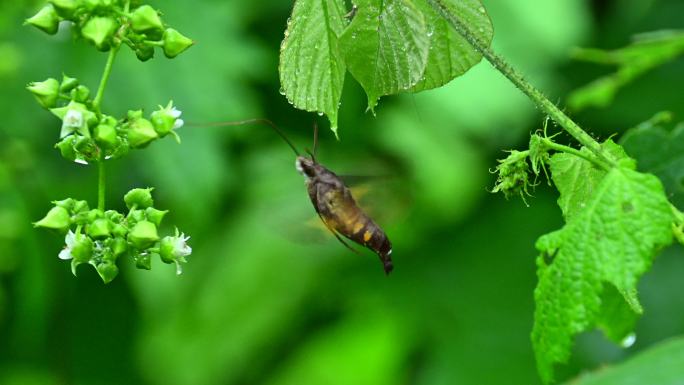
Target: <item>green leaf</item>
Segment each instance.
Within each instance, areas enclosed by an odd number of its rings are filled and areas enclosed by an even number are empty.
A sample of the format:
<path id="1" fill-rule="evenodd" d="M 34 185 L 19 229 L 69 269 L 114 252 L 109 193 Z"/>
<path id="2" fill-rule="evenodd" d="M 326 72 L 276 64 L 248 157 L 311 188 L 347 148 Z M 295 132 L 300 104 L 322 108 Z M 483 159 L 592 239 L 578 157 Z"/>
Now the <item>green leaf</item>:
<path id="1" fill-rule="evenodd" d="M 443 85 L 466 72 L 481 60 L 481 55 L 471 47 L 468 42 L 451 28 L 446 20 L 435 12 L 433 8 L 424 0 L 415 0 L 416 5 L 424 15 L 428 29 L 427 33 L 430 40 L 429 44 L 428 61 L 423 76 L 419 82 L 412 87 L 411 91 L 415 92 L 435 88 Z M 451 12 L 468 25 L 470 29 L 478 38 L 489 46 L 493 37 L 493 28 L 490 20 L 480 0 L 448 0 L 443 2 Z"/>
<path id="2" fill-rule="evenodd" d="M 639 385 L 643 384 L 654 385 L 680 385 L 684 376 L 684 338 L 680 337 L 656 345 L 632 357 L 623 363 L 596 371 L 582 376 L 569 382 L 568 385 Z"/>
<path id="3" fill-rule="evenodd" d="M 560 193 L 558 203 L 563 213 L 565 220 L 569 221 L 584 208 L 591 197 L 606 174 L 605 170 L 586 160 L 571 154 L 563 153 L 557 153 L 552 156 L 549 165 L 551 170 L 553 181 Z M 628 159 L 623 149 L 611 140 L 607 140 L 601 146 L 617 160 L 624 160 Z M 581 152 L 591 159 L 594 156 L 592 152 L 586 148 L 582 148 Z"/>
<path id="4" fill-rule="evenodd" d="M 279 69 L 282 92 L 296 108 L 326 114 L 331 124 L 331 128 L 336 134 L 338 111 L 346 69 L 338 48 L 338 38 L 346 24 L 344 17 L 344 0 L 296 0 L 281 47 Z"/>
<path id="5" fill-rule="evenodd" d="M 602 297 L 607 283 L 614 286 L 635 314 L 642 311 L 636 295 L 637 280 L 650 266 L 657 251 L 672 242 L 671 226 L 673 215 L 661 184 L 655 176 L 641 173 L 625 167 L 610 169 L 595 187 L 584 207 L 577 210 L 562 229 L 543 236 L 538 240 L 536 246 L 540 253 L 537 259 L 539 280 L 535 293 L 536 308 L 532 338 L 539 372 L 543 380 L 548 383 L 553 379 L 553 364 L 567 361 L 570 354 L 573 338 L 576 334 L 600 325 L 612 338 L 624 334 L 624 324 L 608 325 L 610 311 L 602 309 Z M 586 175 L 582 182 L 595 177 Z"/>
<path id="6" fill-rule="evenodd" d="M 681 123 L 672 130 L 664 128 L 662 119 L 654 117 L 657 121 L 647 122 L 627 131 L 621 139 L 621 143 L 629 154 L 637 160 L 637 164 L 640 171 L 653 173 L 661 179 L 672 202 L 680 209 L 684 209 L 684 123 Z"/>
<path id="7" fill-rule="evenodd" d="M 615 73 L 598 79 L 591 83 L 574 91 L 568 98 L 568 106 L 574 110 L 579 110 L 589 107 L 606 107 L 611 103 L 619 90 L 645 73 L 674 59 L 678 56 L 684 54 L 684 31 L 659 31 L 636 36 L 634 43 L 626 47 L 611 51 L 605 51 L 597 49 L 577 49 L 574 53 L 575 59 L 606 65 L 614 65 L 618 67 Z"/>
<path id="8" fill-rule="evenodd" d="M 425 16 L 411 0 L 357 0 L 358 10 L 352 21 L 340 38 L 340 48 L 349 71 L 365 90 L 368 97 L 368 108 L 373 110 L 381 96 L 394 94 L 408 90 L 422 79 L 427 64 L 430 41 Z"/>

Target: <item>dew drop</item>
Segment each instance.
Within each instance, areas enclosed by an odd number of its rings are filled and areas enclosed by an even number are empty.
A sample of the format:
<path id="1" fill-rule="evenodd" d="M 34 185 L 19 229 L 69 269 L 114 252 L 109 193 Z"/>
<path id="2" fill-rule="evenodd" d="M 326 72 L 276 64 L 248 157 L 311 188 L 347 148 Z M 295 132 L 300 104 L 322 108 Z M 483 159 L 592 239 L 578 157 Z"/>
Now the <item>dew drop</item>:
<path id="1" fill-rule="evenodd" d="M 318 112 L 318 114 L 317 112 L 318 116 L 322 116 L 325 114 L 322 112 Z"/>
<path id="2" fill-rule="evenodd" d="M 481 7 L 478 8 L 479 12 L 484 14 L 485 12 L 485 8 L 481 6 Z"/>
<path id="3" fill-rule="evenodd" d="M 279 90 L 279 93 L 282 95 L 286 95 L 286 90 L 285 92 L 284 88 L 281 87 Z"/>

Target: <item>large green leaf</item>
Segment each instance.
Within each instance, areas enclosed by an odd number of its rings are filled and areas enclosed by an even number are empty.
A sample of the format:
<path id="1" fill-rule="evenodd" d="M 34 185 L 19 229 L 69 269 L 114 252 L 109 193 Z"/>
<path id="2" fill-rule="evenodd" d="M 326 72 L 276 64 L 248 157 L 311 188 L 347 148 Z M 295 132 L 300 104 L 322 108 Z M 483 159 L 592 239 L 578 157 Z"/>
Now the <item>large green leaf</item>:
<path id="1" fill-rule="evenodd" d="M 368 107 L 372 110 L 377 104 L 379 97 L 408 90 L 421 79 L 427 64 L 429 45 L 428 28 L 425 17 L 411 0 L 359 0 L 355 3 L 358 9 L 352 21 L 340 38 L 340 47 L 349 70 L 366 91 L 368 98 Z"/>
<path id="2" fill-rule="evenodd" d="M 415 0 L 415 4 L 425 16 L 428 29 L 429 45 L 428 61 L 422 78 L 410 90 L 415 92 L 435 88 L 443 85 L 466 72 L 481 60 L 481 55 L 471 47 L 465 39 L 451 28 L 446 20 L 438 14 L 434 10 L 425 0 Z M 490 20 L 480 0 L 448 0 L 443 2 L 451 12 L 466 23 L 477 38 L 489 45 L 493 36 L 493 28 Z"/>
<path id="3" fill-rule="evenodd" d="M 684 338 L 680 337 L 656 345 L 636 355 L 625 362 L 615 366 L 601 369 L 593 373 L 589 373 L 571 381 L 567 385 L 680 385 L 684 383 Z"/>
<path id="4" fill-rule="evenodd" d="M 642 311 L 636 295 L 636 286 L 639 278 L 649 267 L 657 251 L 672 241 L 671 224 L 673 220 L 671 209 L 660 182 L 655 176 L 640 173 L 626 167 L 618 167 L 607 172 L 581 210 L 574 214 L 562 229 L 543 236 L 538 240 L 536 246 L 541 253 L 537 260 L 539 282 L 535 291 L 536 310 L 532 338 L 540 374 L 545 383 L 553 379 L 553 364 L 567 361 L 570 354 L 573 338 L 578 333 L 599 326 L 613 339 L 623 337 L 626 331 L 625 324 L 612 325 L 607 322 L 614 318 L 615 310 L 602 309 L 602 295 L 607 284 L 614 286 L 635 314 Z M 575 182 L 573 178 L 553 178 L 558 187 Z M 580 182 L 591 177 L 585 176 Z"/>
<path id="5" fill-rule="evenodd" d="M 658 176 L 663 183 L 670 199 L 680 210 L 684 208 L 684 123 L 679 124 L 672 130 L 665 128 L 661 122 L 647 122 L 628 131 L 621 139 L 621 143 L 629 154 L 637 160 L 639 170 L 646 172 L 650 172 Z"/>
<path id="6" fill-rule="evenodd" d="M 294 106 L 307 111 L 325 113 L 329 118 L 332 130 L 336 133 L 338 110 L 344 81 L 345 67 L 338 49 L 338 38 L 346 24 L 343 0 L 296 0 L 281 47 L 279 70 L 282 92 Z"/>
<path id="7" fill-rule="evenodd" d="M 558 203 L 566 220 L 569 221 L 584 208 L 591 197 L 606 174 L 605 170 L 586 160 L 574 155 L 565 153 L 558 153 L 551 158 L 550 167 L 553 176 L 553 180 L 560 193 Z M 611 140 L 602 143 L 602 147 L 616 159 L 620 160 L 628 159 L 623 149 Z M 582 147 L 581 151 L 585 156 L 590 158 L 594 156 L 590 150 Z"/>

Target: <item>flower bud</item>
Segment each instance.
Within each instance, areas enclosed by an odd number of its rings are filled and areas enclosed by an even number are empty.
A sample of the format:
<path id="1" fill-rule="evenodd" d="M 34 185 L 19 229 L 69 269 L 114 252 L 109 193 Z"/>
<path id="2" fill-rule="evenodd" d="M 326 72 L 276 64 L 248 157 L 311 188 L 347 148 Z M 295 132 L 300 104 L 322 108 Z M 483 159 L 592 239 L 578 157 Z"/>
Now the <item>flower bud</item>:
<path id="1" fill-rule="evenodd" d="M 104 215 L 102 211 L 98 209 L 92 209 L 87 212 L 87 220 L 90 222 L 92 222 L 98 219 L 103 218 Z"/>
<path id="2" fill-rule="evenodd" d="M 144 212 L 144 210 L 135 209 L 130 211 L 127 217 L 127 221 L 129 226 L 132 226 L 138 222 L 146 220 Z"/>
<path id="3" fill-rule="evenodd" d="M 163 25 L 157 11 L 149 5 L 144 5 L 139 7 L 132 12 L 130 19 L 132 29 L 136 32 L 141 33 L 152 33 L 157 32 L 159 35 L 163 29 Z"/>
<path id="4" fill-rule="evenodd" d="M 140 61 L 144 62 L 149 60 L 154 57 L 154 47 L 149 45 L 141 44 L 136 47 L 135 52 L 136 56 Z"/>
<path id="5" fill-rule="evenodd" d="M 115 210 L 108 210 L 104 212 L 104 217 L 114 224 L 117 224 L 122 222 L 125 218 L 122 214 Z"/>
<path id="6" fill-rule="evenodd" d="M 93 220 L 87 227 L 87 233 L 91 238 L 96 239 L 104 239 L 109 237 L 111 233 L 110 232 L 110 224 L 108 220 L 103 218 Z"/>
<path id="7" fill-rule="evenodd" d="M 77 87 L 71 90 L 71 94 L 70 95 L 72 100 L 77 101 L 75 102 L 83 103 L 87 102 L 90 95 L 90 91 L 88 87 L 82 85 L 78 85 Z"/>
<path id="8" fill-rule="evenodd" d="M 54 108 L 56 104 L 59 93 L 59 84 L 57 80 L 53 78 L 50 78 L 42 82 L 34 82 L 29 84 L 27 88 L 35 97 L 38 102 L 42 107 L 47 108 Z"/>
<path id="9" fill-rule="evenodd" d="M 34 227 L 40 227 L 62 231 L 66 231 L 70 225 L 71 222 L 69 212 L 64 208 L 59 206 L 55 206 L 48 212 L 44 218 L 34 223 Z"/>
<path id="10" fill-rule="evenodd" d="M 153 188 L 137 188 L 131 190 L 125 194 L 124 199 L 125 203 L 129 210 L 135 207 L 143 209 L 154 206 L 154 202 L 152 198 L 151 192 Z"/>
<path id="11" fill-rule="evenodd" d="M 165 55 L 169 58 L 174 58 L 194 44 L 193 41 L 176 30 L 171 28 L 167 28 L 164 32 L 162 39 L 163 39 L 163 48 Z"/>
<path id="12" fill-rule="evenodd" d="M 77 156 L 76 152 L 74 148 L 75 138 L 74 136 L 67 136 L 55 145 L 55 148 L 59 149 L 61 156 L 70 161 L 75 161 Z"/>
<path id="13" fill-rule="evenodd" d="M 108 246 L 112 252 L 115 259 L 121 256 L 126 253 L 128 249 L 128 245 L 125 239 L 118 237 L 117 238 L 113 238 L 108 242 Z"/>
<path id="14" fill-rule="evenodd" d="M 50 0 L 50 2 L 54 7 L 56 11 L 61 17 L 71 20 L 74 13 L 81 4 L 81 0 Z"/>
<path id="15" fill-rule="evenodd" d="M 128 229 L 124 226 L 120 224 L 114 224 L 112 228 L 112 234 L 117 237 L 126 237 L 128 232 Z"/>
<path id="16" fill-rule="evenodd" d="M 76 202 L 73 198 L 69 198 L 59 201 L 52 201 L 52 202 L 55 206 L 63 208 L 69 212 L 72 211 Z"/>
<path id="17" fill-rule="evenodd" d="M 76 152 L 76 163 L 87 164 L 99 160 L 99 150 L 94 141 L 94 140 L 89 137 L 85 137 L 77 135 L 74 145 L 74 148 Z"/>
<path id="18" fill-rule="evenodd" d="M 53 35 L 58 31 L 59 22 L 60 20 L 58 15 L 55 9 L 51 4 L 47 4 L 36 14 L 30 18 L 25 21 L 25 23 L 33 26 L 43 31 L 48 34 Z"/>
<path id="19" fill-rule="evenodd" d="M 183 113 L 174 106 L 172 101 L 165 107 L 159 107 L 159 110 L 154 111 L 151 115 L 151 120 L 156 132 L 162 137 L 168 134 L 174 129 L 179 128 L 183 125 L 183 120 L 179 118 Z"/>
<path id="20" fill-rule="evenodd" d="M 101 146 L 109 149 L 113 148 L 118 144 L 116 126 L 116 120 L 111 117 L 105 117 L 95 129 L 94 132 L 95 141 Z"/>
<path id="21" fill-rule="evenodd" d="M 108 51 L 111 45 L 110 39 L 116 30 L 118 25 L 114 19 L 107 17 L 93 17 L 88 20 L 81 30 L 81 34 L 85 39 L 91 41 L 100 51 Z"/>
<path id="22" fill-rule="evenodd" d="M 158 136 L 152 124 L 149 120 L 140 117 L 129 121 L 127 135 L 130 146 L 134 148 L 142 148 L 148 145 L 149 143 L 158 138 Z"/>
<path id="23" fill-rule="evenodd" d="M 73 212 L 76 213 L 84 213 L 90 211 L 87 201 L 83 200 L 81 201 L 77 201 L 75 202 Z"/>
<path id="24" fill-rule="evenodd" d="M 167 210 L 159 210 L 152 207 L 148 207 L 145 211 L 145 215 L 147 219 L 148 220 L 153 223 L 157 226 L 160 226 L 161 222 L 164 217 L 169 211 Z"/>
<path id="25" fill-rule="evenodd" d="M 75 78 L 70 77 L 64 74 L 62 80 L 60 84 L 59 91 L 64 92 L 68 92 L 75 88 L 79 85 L 79 80 Z"/>
<path id="26" fill-rule="evenodd" d="M 153 245 L 159 238 L 156 226 L 151 222 L 143 220 L 137 223 L 131 230 L 128 235 L 128 239 L 136 248 L 141 249 L 145 249 Z"/>
<path id="27" fill-rule="evenodd" d="M 97 272 L 105 284 L 109 283 L 119 274 L 119 270 L 115 263 L 105 259 L 103 262 L 96 264 L 95 268 Z"/>
<path id="28" fill-rule="evenodd" d="M 92 240 L 86 236 L 82 234 L 76 234 L 73 245 L 70 250 L 71 256 L 75 262 L 80 263 L 88 262 L 92 256 L 93 252 L 93 247 L 94 245 Z"/>

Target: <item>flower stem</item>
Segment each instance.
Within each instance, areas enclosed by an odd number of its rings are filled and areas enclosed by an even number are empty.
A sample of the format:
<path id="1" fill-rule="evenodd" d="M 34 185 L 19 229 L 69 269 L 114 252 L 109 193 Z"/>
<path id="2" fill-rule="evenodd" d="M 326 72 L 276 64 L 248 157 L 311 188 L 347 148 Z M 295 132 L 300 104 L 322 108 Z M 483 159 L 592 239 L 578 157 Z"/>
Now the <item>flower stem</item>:
<path id="1" fill-rule="evenodd" d="M 563 152 L 574 155 L 583 159 L 605 170 L 609 170 L 611 167 L 601 160 L 594 157 L 575 148 L 556 143 L 551 140 L 547 138 L 542 138 L 541 140 L 547 148 L 560 152 Z"/>
<path id="2" fill-rule="evenodd" d="M 524 93 L 540 108 L 562 127 L 581 144 L 589 149 L 610 166 L 617 166 L 617 161 L 608 153 L 602 149 L 601 145 L 549 100 L 538 90 L 524 79 L 522 75 L 488 47 L 488 43 L 482 41 L 445 5 L 443 0 L 426 0 L 452 27 L 460 35 L 477 51 L 483 55 L 495 68 L 505 76 L 518 88 Z"/>
<path id="3" fill-rule="evenodd" d="M 120 46 L 111 47 L 102 77 L 95 97 L 93 101 L 93 107 L 98 117 L 101 117 L 101 110 L 100 108 L 106 86 L 112 71 L 114 61 L 118 52 Z"/>
<path id="4" fill-rule="evenodd" d="M 102 157 L 98 163 L 98 209 L 104 212 L 105 206 L 105 202 L 106 180 L 106 173 L 104 160 Z"/>

